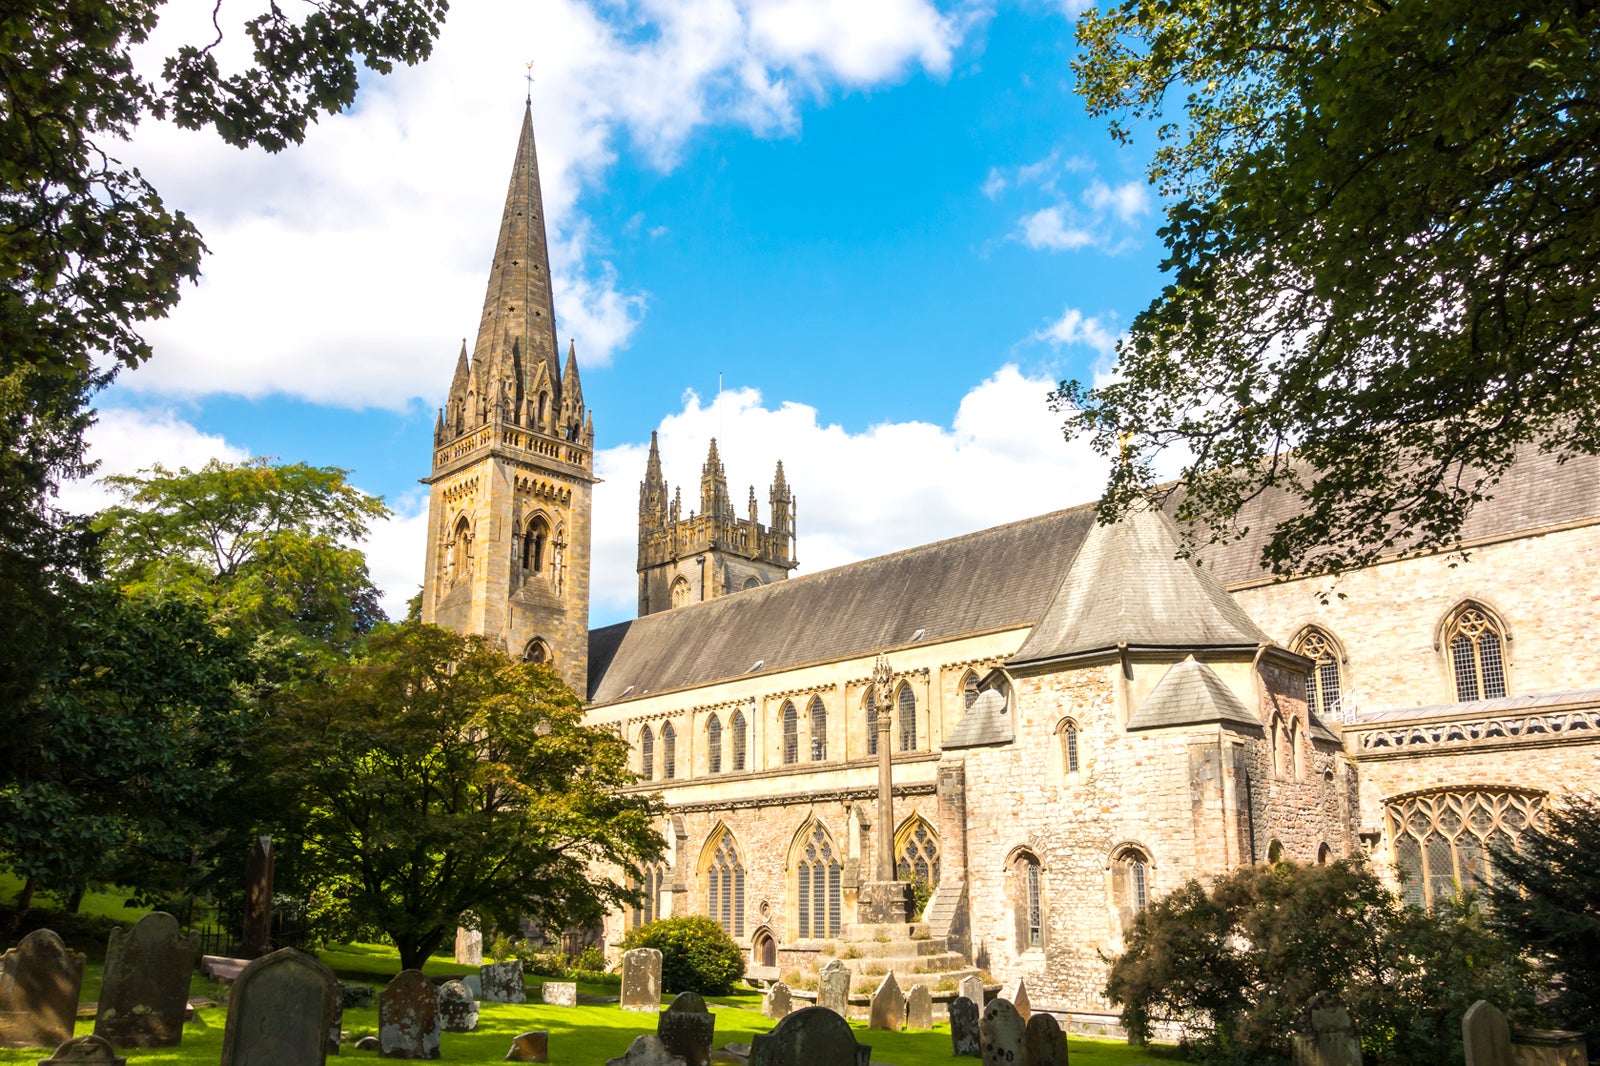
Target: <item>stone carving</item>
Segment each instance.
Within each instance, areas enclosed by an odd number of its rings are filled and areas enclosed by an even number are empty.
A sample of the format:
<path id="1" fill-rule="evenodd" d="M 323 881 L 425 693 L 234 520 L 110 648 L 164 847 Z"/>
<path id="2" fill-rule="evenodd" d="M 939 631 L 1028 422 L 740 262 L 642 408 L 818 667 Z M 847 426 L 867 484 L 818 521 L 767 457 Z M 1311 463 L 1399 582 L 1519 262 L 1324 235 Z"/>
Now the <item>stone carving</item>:
<path id="1" fill-rule="evenodd" d="M 987 1003 L 979 1022 L 982 1066 L 1012 1066 L 1019 1061 L 1025 1023 L 1010 1001 L 1003 998 L 997 998 Z"/>
<path id="2" fill-rule="evenodd" d="M 177 920 L 167 913 L 153 912 L 142 917 L 130 932 L 115 928 L 110 935 L 93 1032 L 118 1047 L 168 1047 L 180 1044 L 198 939 L 194 934 L 183 936 Z"/>
<path id="3" fill-rule="evenodd" d="M 1487 1001 L 1479 1000 L 1470 1006 L 1462 1018 L 1463 1045 L 1466 1066 L 1513 1066 L 1509 1029 L 1503 1013 Z"/>
<path id="4" fill-rule="evenodd" d="M 870 1046 L 857 1043 L 851 1028 L 841 1015 L 830 1009 L 818 1006 L 802 1009 L 790 1014 L 768 1033 L 755 1035 L 749 1060 L 750 1066 L 870 1066 Z"/>
<path id="5" fill-rule="evenodd" d="M 847 1017 L 848 997 L 852 974 L 842 961 L 833 959 L 823 966 L 819 973 L 816 1006 L 833 1011 L 842 1018 Z"/>
<path id="6" fill-rule="evenodd" d="M 667 1009 L 659 1013 L 657 1034 L 664 1046 L 672 1053 L 683 1059 L 688 1066 L 708 1066 L 714 1037 L 715 1017 L 710 1012 L 701 996 L 693 992 L 684 992 L 675 997 Z"/>
<path id="7" fill-rule="evenodd" d="M 113 1045 L 103 1037 L 95 1034 L 70 1040 L 60 1044 L 50 1058 L 38 1060 L 40 1065 L 67 1063 L 91 1066 L 125 1066 L 127 1059 L 116 1055 Z"/>
<path id="8" fill-rule="evenodd" d="M 761 1010 L 764 1017 L 775 1020 L 780 1020 L 788 1015 L 792 1010 L 791 992 L 787 985 L 781 981 L 776 981 L 763 997 Z"/>
<path id="9" fill-rule="evenodd" d="M 1357 734 L 1357 742 L 1361 750 L 1377 751 L 1435 745 L 1480 745 L 1486 742 L 1510 743 L 1519 740 L 1541 740 L 1564 733 L 1600 734 L 1600 710 L 1590 709 L 1548 714 L 1502 716 L 1469 722 L 1450 722 L 1364 731 Z"/>
<path id="10" fill-rule="evenodd" d="M 515 1037 L 510 1050 L 503 1061 L 548 1063 L 548 1039 L 549 1035 L 546 1029 L 522 1033 Z"/>
<path id="11" fill-rule="evenodd" d="M 521 1004 L 526 1002 L 526 989 L 522 962 L 519 958 L 485 965 L 479 968 L 481 987 L 481 998 L 485 1002 Z"/>
<path id="12" fill-rule="evenodd" d="M 661 991 L 662 954 L 659 950 L 651 948 L 638 948 L 623 953 L 620 1005 L 623 1010 L 648 1011 L 655 1012 L 660 1010 Z"/>
<path id="13" fill-rule="evenodd" d="M 1359 1035 L 1348 1012 L 1333 994 L 1320 991 L 1308 1001 L 1302 1017 L 1301 1031 L 1292 1036 L 1292 1059 L 1294 1066 L 1361 1066 L 1362 1060 Z"/>
<path id="14" fill-rule="evenodd" d="M 459 979 L 442 983 L 436 991 L 438 1024 L 440 1031 L 459 1032 L 472 1032 L 476 1027 L 479 1019 L 480 1009 L 467 987 Z"/>
<path id="15" fill-rule="evenodd" d="M 666 1048 L 655 1034 L 645 1034 L 635 1038 L 623 1056 L 606 1060 L 606 1066 L 683 1066 L 683 1061 Z"/>
<path id="16" fill-rule="evenodd" d="M 912 986 L 905 999 L 905 1029 L 910 1030 L 930 1030 L 933 1026 L 933 1012 L 932 995 L 925 985 L 917 984 Z"/>
<path id="17" fill-rule="evenodd" d="M 241 971 L 230 992 L 220 1066 L 324 1066 L 329 1034 L 339 1000 L 338 984 L 331 971 L 314 958 L 291 949 L 283 949 L 254 960 Z"/>
<path id="18" fill-rule="evenodd" d="M 1021 1059 L 1022 1066 L 1068 1066 L 1068 1052 L 1066 1036 L 1053 1016 L 1046 1013 L 1038 1013 L 1031 1016 L 1026 1023 L 1022 1036 Z"/>
<path id="19" fill-rule="evenodd" d="M 898 1032 L 904 1027 L 905 1013 L 905 997 L 892 970 L 881 982 L 871 999 L 869 1011 L 869 1028 Z"/>
<path id="20" fill-rule="evenodd" d="M 960 1057 L 980 1057 L 982 1045 L 980 1034 L 979 1009 L 970 999 L 960 996 L 953 1000 L 949 1007 L 949 1015 L 954 1055 Z"/>
<path id="21" fill-rule="evenodd" d="M 454 961 L 459 964 L 471 966 L 480 966 L 483 961 L 482 930 L 460 927 L 457 931 L 454 950 Z"/>
<path id="22" fill-rule="evenodd" d="M 271 837 L 263 835 L 258 838 L 250 853 L 247 864 L 245 914 L 242 935 L 244 954 L 248 957 L 258 957 L 270 951 L 273 889 L 274 885 L 274 851 Z"/>
<path id="23" fill-rule="evenodd" d="M 84 954 L 69 951 L 56 932 L 40 928 L 26 935 L 17 946 L 0 956 L 0 1047 L 55 1047 L 73 1038 L 76 1013 L 84 968 Z"/>
<path id="24" fill-rule="evenodd" d="M 403 970 L 386 987 L 379 996 L 379 1027 L 380 1053 L 381 1057 L 417 1060 L 431 1060 L 440 1058 L 440 1034 L 437 1007 L 437 995 L 432 984 L 419 970 Z"/>
<path id="25" fill-rule="evenodd" d="M 985 1000 L 984 984 L 981 977 L 973 974 L 962 979 L 958 985 L 958 995 L 970 1000 L 976 1009 L 976 1013 L 981 1014 Z"/>
<path id="26" fill-rule="evenodd" d="M 541 999 L 545 1004 L 567 1007 L 577 1006 L 577 986 L 575 982 L 546 981 L 543 985 L 541 991 Z"/>
<path id="27" fill-rule="evenodd" d="M 1025 1024 L 1031 1016 L 1031 1003 L 1024 979 L 1018 978 L 1004 984 L 999 993 L 999 998 L 1008 1000 L 1012 1005 Z"/>

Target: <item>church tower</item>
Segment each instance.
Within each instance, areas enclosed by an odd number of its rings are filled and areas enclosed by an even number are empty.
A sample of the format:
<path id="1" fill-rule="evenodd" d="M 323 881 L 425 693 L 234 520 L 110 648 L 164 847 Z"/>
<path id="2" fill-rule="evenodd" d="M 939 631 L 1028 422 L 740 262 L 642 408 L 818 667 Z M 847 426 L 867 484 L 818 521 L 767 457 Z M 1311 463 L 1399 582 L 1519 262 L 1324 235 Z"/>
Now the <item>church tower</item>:
<path id="1" fill-rule="evenodd" d="M 593 417 L 585 408 L 573 345 L 561 367 L 530 105 L 525 111 L 478 331 L 470 356 L 463 340 L 446 403 L 436 423 L 431 471 L 427 558 L 422 597 L 422 618 L 462 633 L 481 635 L 529 660 L 551 662 L 575 692 L 586 694 L 593 440 Z"/>
<path id="2" fill-rule="evenodd" d="M 656 436 L 653 432 L 644 481 L 640 484 L 638 574 L 640 616 L 748 590 L 785 578 L 797 564 L 793 554 L 795 501 L 786 481 L 780 460 L 769 492 L 772 520 L 770 527 L 760 525 L 754 485 L 749 490 L 748 517 L 742 518 L 735 511 L 715 438 L 701 473 L 700 511 L 683 516 L 681 494 L 675 490 L 669 503 Z"/>

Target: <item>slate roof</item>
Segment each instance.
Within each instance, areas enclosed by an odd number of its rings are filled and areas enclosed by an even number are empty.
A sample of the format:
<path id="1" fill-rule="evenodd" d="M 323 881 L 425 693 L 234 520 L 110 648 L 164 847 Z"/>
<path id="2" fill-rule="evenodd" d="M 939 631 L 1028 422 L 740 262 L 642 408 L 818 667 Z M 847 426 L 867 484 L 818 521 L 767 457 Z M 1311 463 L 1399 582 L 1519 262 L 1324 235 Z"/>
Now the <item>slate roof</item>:
<path id="1" fill-rule="evenodd" d="M 1401 721 L 1422 720 L 1438 717 L 1469 718 L 1511 714 L 1532 713 L 1553 708 L 1588 705 L 1600 702 L 1600 689 L 1591 688 L 1553 692 L 1526 694 L 1483 700 L 1387 709 L 1358 713 L 1350 723 L 1349 728 Z"/>
<path id="2" fill-rule="evenodd" d="M 1013 717 L 1004 694 L 997 690 L 989 689 L 980 693 L 961 720 L 940 746 L 945 750 L 968 748 L 1009 743 L 1014 737 Z"/>
<path id="3" fill-rule="evenodd" d="M 1170 668 L 1152 690 L 1126 725 L 1129 730 L 1224 722 L 1260 728 L 1260 719 L 1251 713 L 1214 670 L 1191 655 Z"/>
<path id="4" fill-rule="evenodd" d="M 1255 647 L 1270 640 L 1224 588 L 1215 574 L 1189 560 L 1176 558 L 1181 537 L 1171 518 L 1157 509 L 1140 508 L 1113 525 L 1094 525 L 1046 611 L 1007 665 L 1017 666 L 1063 660 L 1112 650 L 1124 642 L 1132 648 Z"/>

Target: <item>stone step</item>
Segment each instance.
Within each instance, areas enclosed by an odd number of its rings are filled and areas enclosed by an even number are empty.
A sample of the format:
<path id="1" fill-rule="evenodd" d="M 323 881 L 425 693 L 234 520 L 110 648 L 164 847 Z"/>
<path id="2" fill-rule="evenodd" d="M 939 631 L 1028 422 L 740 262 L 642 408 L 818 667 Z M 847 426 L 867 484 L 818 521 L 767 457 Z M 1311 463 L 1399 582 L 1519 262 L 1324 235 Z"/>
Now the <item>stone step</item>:
<path id="1" fill-rule="evenodd" d="M 843 926 L 838 941 L 855 942 L 865 940 L 874 940 L 880 936 L 891 938 L 925 939 L 931 935 L 930 926 L 925 922 L 913 923 L 879 923 L 847 924 Z"/>
<path id="2" fill-rule="evenodd" d="M 840 945 L 835 956 L 847 960 L 854 958 L 872 958 L 876 959 L 899 958 L 912 958 L 946 953 L 950 949 L 945 941 L 931 938 L 923 940 L 858 941 Z"/>
<path id="3" fill-rule="evenodd" d="M 884 958 L 860 958 L 840 960 L 853 974 L 868 978 L 880 978 L 892 968 L 897 975 L 912 974 L 929 974 L 940 975 L 971 967 L 965 957 L 958 953 L 946 951 L 937 954 L 914 957 Z"/>

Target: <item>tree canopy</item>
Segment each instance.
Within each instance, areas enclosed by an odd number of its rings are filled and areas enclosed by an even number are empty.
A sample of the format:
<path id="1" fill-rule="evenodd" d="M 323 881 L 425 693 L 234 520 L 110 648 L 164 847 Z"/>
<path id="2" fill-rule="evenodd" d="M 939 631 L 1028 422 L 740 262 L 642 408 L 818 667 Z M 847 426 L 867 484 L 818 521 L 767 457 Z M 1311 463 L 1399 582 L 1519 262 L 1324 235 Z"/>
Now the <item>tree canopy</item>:
<path id="1" fill-rule="evenodd" d="M 1180 515 L 1222 539 L 1243 535 L 1240 506 L 1263 492 L 1291 491 L 1301 498 L 1265 544 L 1262 561 L 1278 573 L 1342 571 L 1391 553 L 1455 547 L 1465 514 L 1490 494 L 1522 446 L 1593 457 L 1600 445 L 1600 4 L 1559 2 L 1496 4 L 1470 0 L 1242 0 L 1125 0 L 1081 17 L 1078 87 L 1092 114 L 1110 116 L 1118 140 L 1154 139 L 1149 177 L 1166 198 L 1166 286 L 1128 329 L 1113 380 L 1097 388 L 1064 381 L 1053 400 L 1069 413 L 1067 434 L 1087 434 L 1114 463 L 1102 514 L 1108 521 L 1136 499 L 1156 493 L 1153 457 L 1170 450 L 1182 459 Z"/>
<path id="2" fill-rule="evenodd" d="M 651 825 L 660 812 L 658 798 L 620 790 L 635 779 L 627 768 L 628 746 L 614 731 L 582 724 L 582 703 L 549 667 L 516 661 L 480 638 L 460 636 L 436 626 L 409 623 L 375 632 L 349 664 L 279 695 L 262 744 L 274 754 L 280 795 L 297 798 L 295 810 L 284 812 L 285 834 L 317 888 L 312 910 L 386 933 L 400 951 L 403 967 L 416 967 L 448 939 L 467 914 L 507 928 L 524 914 L 556 929 L 588 923 L 635 896 L 607 871 L 631 870 L 660 856 L 665 845 Z"/>

